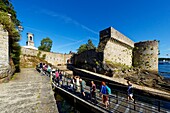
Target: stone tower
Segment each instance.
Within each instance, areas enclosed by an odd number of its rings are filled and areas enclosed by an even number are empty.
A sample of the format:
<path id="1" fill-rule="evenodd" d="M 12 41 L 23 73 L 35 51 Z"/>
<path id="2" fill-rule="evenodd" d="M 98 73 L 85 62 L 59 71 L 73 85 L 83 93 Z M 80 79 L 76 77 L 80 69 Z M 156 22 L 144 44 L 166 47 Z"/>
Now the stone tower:
<path id="1" fill-rule="evenodd" d="M 134 47 L 134 42 L 130 39 L 116 30 L 112 27 L 110 27 L 101 31 L 100 32 L 100 41 L 98 47 L 98 52 L 103 53 L 103 61 L 110 61 L 114 63 L 118 63 L 123 64 L 130 66 L 132 66 L 132 51 Z"/>
<path id="2" fill-rule="evenodd" d="M 159 42 L 156 40 L 152 41 L 146 41 L 135 43 L 135 47 L 133 51 L 133 56 L 134 54 L 133 61 L 133 65 L 134 67 L 138 67 L 142 69 L 157 71 L 158 71 L 158 48 Z"/>
<path id="3" fill-rule="evenodd" d="M 27 40 L 26 45 L 29 46 L 33 46 L 34 48 L 34 41 L 33 40 L 34 34 L 30 33 L 27 33 Z"/>

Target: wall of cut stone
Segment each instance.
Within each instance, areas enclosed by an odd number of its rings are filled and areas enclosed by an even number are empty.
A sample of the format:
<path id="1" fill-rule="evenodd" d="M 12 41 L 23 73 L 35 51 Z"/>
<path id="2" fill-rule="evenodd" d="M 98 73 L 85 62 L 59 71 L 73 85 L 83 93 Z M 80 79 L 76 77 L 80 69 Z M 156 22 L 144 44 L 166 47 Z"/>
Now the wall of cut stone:
<path id="1" fill-rule="evenodd" d="M 114 63 L 118 63 L 123 64 L 130 66 L 132 66 L 132 48 L 126 46 L 121 44 L 121 43 L 116 40 L 112 40 L 112 39 L 108 41 L 105 47 L 104 52 L 104 61 L 110 61 Z"/>
<path id="2" fill-rule="evenodd" d="M 52 63 L 51 64 L 56 66 L 59 65 L 63 65 L 67 63 L 67 60 L 70 60 L 72 56 L 72 54 L 65 54 L 57 53 L 49 52 L 41 51 L 33 49 L 22 47 L 21 50 L 21 54 L 24 55 L 25 54 L 26 55 L 37 56 L 39 53 L 40 51 L 40 57 L 43 57 L 44 54 L 46 56 L 45 59 L 48 63 Z"/>
<path id="3" fill-rule="evenodd" d="M 155 41 L 147 41 L 135 43 L 135 47 L 133 53 L 134 57 L 133 59 L 133 63 L 134 67 L 138 67 L 143 69 L 150 70 L 158 71 L 158 41 L 154 40 Z"/>
<path id="4" fill-rule="evenodd" d="M 8 32 L 3 29 L 2 25 L 0 25 L 0 65 L 5 65 L 3 66 L 7 65 L 8 67 L 9 63 L 9 42 L 8 39 L 9 41 L 8 36 Z"/>
<path id="5" fill-rule="evenodd" d="M 9 41 L 8 32 L 5 30 L 4 30 L 2 25 L 0 25 L 0 83 L 6 81 L 10 79 L 12 74 L 13 74 L 15 70 L 12 60 L 9 61 Z"/>
<path id="6" fill-rule="evenodd" d="M 90 51 L 85 51 L 80 54 L 74 55 L 73 61 L 74 60 L 73 64 L 77 65 L 81 64 L 85 64 L 86 63 L 90 64 L 94 66 L 95 65 L 95 61 L 94 63 L 95 59 L 98 60 L 99 58 L 98 53 L 94 50 L 88 50 Z"/>
<path id="7" fill-rule="evenodd" d="M 100 32 L 100 41 L 98 47 L 98 52 L 103 52 L 103 61 L 110 61 L 114 63 L 118 63 L 123 64 L 130 66 L 132 66 L 132 50 L 134 47 L 134 42 L 122 34 L 118 31 L 111 27 L 108 28 L 101 31 Z"/>
<path id="8" fill-rule="evenodd" d="M 112 27 L 110 28 L 111 30 L 111 38 L 115 38 L 114 39 L 119 41 L 123 43 L 132 47 L 133 49 L 134 45 L 134 42 L 129 38 L 124 35 Z"/>

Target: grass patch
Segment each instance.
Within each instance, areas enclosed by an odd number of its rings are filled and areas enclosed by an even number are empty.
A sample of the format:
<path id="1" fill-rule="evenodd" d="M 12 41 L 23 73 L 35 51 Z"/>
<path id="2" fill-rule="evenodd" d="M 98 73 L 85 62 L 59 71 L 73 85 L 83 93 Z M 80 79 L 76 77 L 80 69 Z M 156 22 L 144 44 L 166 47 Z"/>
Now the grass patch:
<path id="1" fill-rule="evenodd" d="M 112 68 L 116 68 L 121 70 L 124 71 L 122 70 L 127 70 L 133 68 L 133 67 L 128 66 L 124 64 L 119 63 L 115 63 L 111 61 L 105 60 L 107 61 L 105 61 L 107 65 L 111 66 Z"/>
<path id="2" fill-rule="evenodd" d="M 11 80 L 13 80 L 17 79 L 17 73 L 15 73 L 11 78 Z"/>

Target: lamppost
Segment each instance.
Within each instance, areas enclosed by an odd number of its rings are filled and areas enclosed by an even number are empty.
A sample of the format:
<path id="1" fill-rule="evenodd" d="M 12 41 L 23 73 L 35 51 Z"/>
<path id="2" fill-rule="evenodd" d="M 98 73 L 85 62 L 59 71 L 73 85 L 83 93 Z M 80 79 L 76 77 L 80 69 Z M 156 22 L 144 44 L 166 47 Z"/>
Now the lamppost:
<path id="1" fill-rule="evenodd" d="M 18 31 L 21 32 L 25 29 L 21 26 L 18 26 Z"/>

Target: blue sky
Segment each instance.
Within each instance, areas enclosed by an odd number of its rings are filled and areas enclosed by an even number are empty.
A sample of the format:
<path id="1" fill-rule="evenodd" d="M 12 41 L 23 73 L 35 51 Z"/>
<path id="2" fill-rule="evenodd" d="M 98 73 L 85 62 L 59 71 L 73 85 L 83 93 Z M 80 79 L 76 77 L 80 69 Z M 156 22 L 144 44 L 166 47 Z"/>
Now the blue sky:
<path id="1" fill-rule="evenodd" d="M 161 53 L 159 57 L 170 57 L 170 6 L 170 0 L 47 0 L 11 0 L 17 13 L 18 18 L 22 23 L 24 30 L 21 34 L 22 36 L 20 43 L 22 46 L 26 45 L 26 33 L 30 32 L 34 34 L 34 38 L 35 46 L 38 47 L 42 39 L 46 37 L 50 37 L 53 41 L 52 52 L 67 53 L 71 51 L 75 52 L 81 44 L 86 44 L 88 39 L 91 39 L 96 47 L 99 42 L 99 31 L 100 31 L 111 26 L 113 27 L 135 42 L 147 40 L 160 40 L 160 44 L 159 46 Z M 165 55 L 169 53 L 169 56 Z"/>

